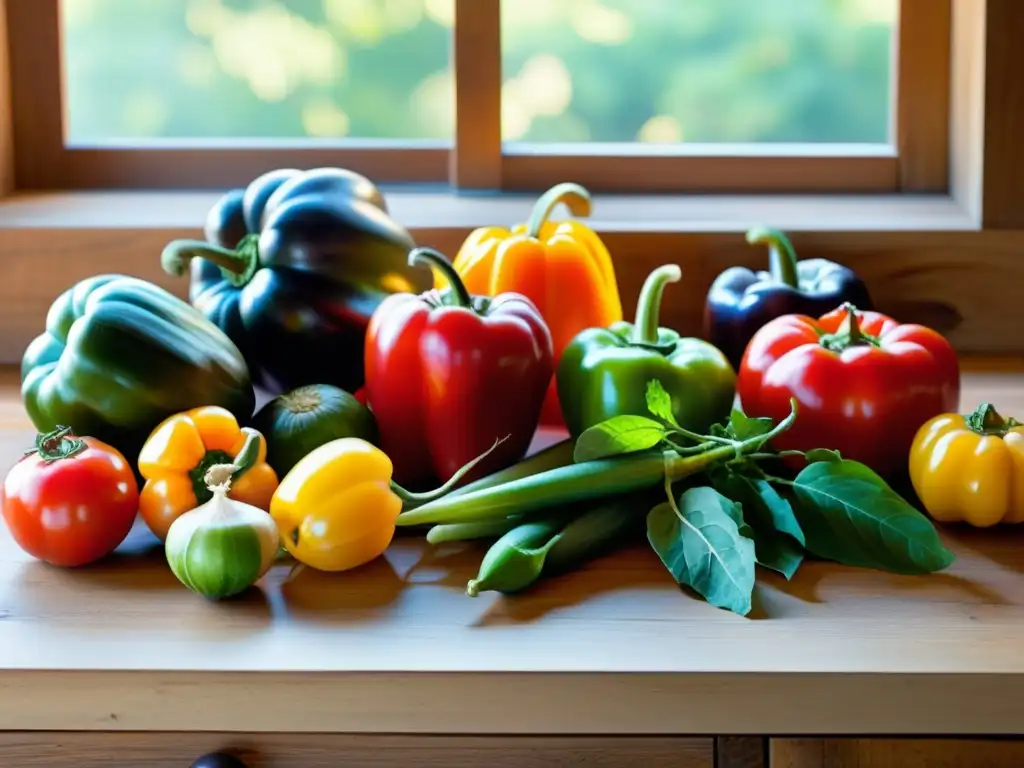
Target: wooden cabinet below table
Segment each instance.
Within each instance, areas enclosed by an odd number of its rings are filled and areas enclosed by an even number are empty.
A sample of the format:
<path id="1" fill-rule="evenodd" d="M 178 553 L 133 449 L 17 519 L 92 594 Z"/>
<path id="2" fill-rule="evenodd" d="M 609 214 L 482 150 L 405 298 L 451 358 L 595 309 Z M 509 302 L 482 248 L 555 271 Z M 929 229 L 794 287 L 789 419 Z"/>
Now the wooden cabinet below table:
<path id="1" fill-rule="evenodd" d="M 869 739 L 843 738 L 839 739 L 772 739 L 770 743 L 770 768 L 1021 768 L 1024 764 L 1024 741 L 997 739 L 941 739 L 901 738 Z"/>
<path id="2" fill-rule="evenodd" d="M 714 740 L 710 738 L 660 737 L 534 737 L 293 734 L 262 734 L 95 732 L 0 732 L 0 767 L 5 768 L 187 768 L 202 755 L 223 750 L 242 759 L 247 768 L 468 768 L 650 768 L 715 768 Z"/>

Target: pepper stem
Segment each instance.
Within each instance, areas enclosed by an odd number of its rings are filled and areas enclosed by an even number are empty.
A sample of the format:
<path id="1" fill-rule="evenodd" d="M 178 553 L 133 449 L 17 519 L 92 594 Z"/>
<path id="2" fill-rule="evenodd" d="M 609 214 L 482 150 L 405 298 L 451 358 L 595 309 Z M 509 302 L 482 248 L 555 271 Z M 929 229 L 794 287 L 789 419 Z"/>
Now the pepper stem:
<path id="1" fill-rule="evenodd" d="M 454 300 L 454 306 L 472 308 L 472 299 L 460 275 L 447 257 L 438 251 L 426 247 L 414 248 L 409 254 L 408 263 L 411 267 L 423 264 L 440 271 L 449 284 L 449 294 Z"/>
<path id="2" fill-rule="evenodd" d="M 857 346 L 878 346 L 878 339 L 862 331 L 857 314 L 857 309 L 851 302 L 845 302 L 841 308 L 846 314 L 844 321 L 838 330 L 832 334 L 823 334 L 820 338 L 820 344 L 831 351 L 840 352 L 850 347 Z"/>
<path id="3" fill-rule="evenodd" d="M 799 290 L 798 260 L 794 249 L 788 237 L 781 231 L 765 227 L 755 227 L 748 231 L 746 237 L 748 243 L 752 245 L 767 245 L 769 249 L 769 271 L 774 281 L 782 283 Z"/>
<path id="4" fill-rule="evenodd" d="M 526 226 L 527 236 L 534 238 L 539 237 L 542 226 L 547 221 L 555 207 L 560 203 L 565 204 L 574 217 L 588 217 L 591 212 L 591 196 L 587 189 L 576 183 L 567 182 L 555 185 L 546 192 L 536 201 Z"/>
<path id="5" fill-rule="evenodd" d="M 261 433 L 251 427 L 245 427 L 240 430 L 247 437 L 242 447 L 237 453 L 232 464 L 235 468 L 231 480 L 236 481 L 257 463 L 261 446 Z"/>
<path id="6" fill-rule="evenodd" d="M 637 344 L 656 345 L 659 341 L 659 321 L 661 304 L 664 290 L 667 284 L 678 282 L 681 278 L 681 268 L 677 265 L 671 264 L 661 266 L 649 274 L 643 285 L 638 301 L 633 332 L 633 342 Z"/>
<path id="7" fill-rule="evenodd" d="M 37 453 L 45 464 L 51 464 L 56 461 L 63 459 L 71 458 L 85 450 L 88 446 L 82 439 L 74 436 L 71 427 L 62 426 L 58 425 L 54 431 L 37 434 L 34 448 L 24 452 L 25 457 Z"/>
<path id="8" fill-rule="evenodd" d="M 240 469 L 236 464 L 217 464 L 210 467 L 206 472 L 204 476 L 204 482 L 211 493 L 221 493 L 226 494 L 229 492 L 234 474 Z"/>
<path id="9" fill-rule="evenodd" d="M 204 259 L 213 263 L 219 267 L 225 279 L 236 287 L 242 287 L 248 283 L 259 268 L 258 235 L 250 234 L 241 240 L 234 251 L 205 241 L 185 239 L 173 241 L 165 247 L 161 255 L 161 264 L 164 271 L 171 275 L 179 277 L 185 274 L 192 259 L 197 258 Z"/>
<path id="10" fill-rule="evenodd" d="M 450 479 L 438 488 L 432 491 L 421 493 L 417 493 L 409 491 L 392 481 L 390 485 L 392 490 L 403 502 L 403 510 L 411 509 L 439 498 L 450 492 L 476 465 L 490 454 L 500 445 L 508 439 L 510 434 L 496 440 L 494 444 L 486 451 L 470 461 L 454 473 Z"/>
<path id="11" fill-rule="evenodd" d="M 1021 426 L 1021 422 L 1012 417 L 1006 418 L 999 414 L 991 403 L 981 403 L 974 412 L 966 418 L 967 427 L 978 434 L 996 436 L 1003 436 L 1012 429 Z"/>

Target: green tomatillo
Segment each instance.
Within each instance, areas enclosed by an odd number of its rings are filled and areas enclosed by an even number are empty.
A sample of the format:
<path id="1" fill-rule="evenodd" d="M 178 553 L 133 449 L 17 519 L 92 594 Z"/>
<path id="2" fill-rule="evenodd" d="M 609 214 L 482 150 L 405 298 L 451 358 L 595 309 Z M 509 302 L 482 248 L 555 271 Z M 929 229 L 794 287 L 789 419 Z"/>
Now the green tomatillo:
<path id="1" fill-rule="evenodd" d="M 677 332 L 659 326 L 660 307 L 665 285 L 681 280 L 681 269 L 675 265 L 665 265 L 653 271 L 643 285 L 637 307 L 635 324 L 621 321 L 604 328 L 589 328 L 577 334 L 564 351 L 556 375 L 559 398 L 567 428 L 574 438 L 590 427 L 615 416 L 624 415 L 650 416 L 646 398 L 647 382 L 656 378 L 670 396 L 672 412 L 679 425 L 689 430 L 704 433 L 713 424 L 724 420 L 729 416 L 734 400 L 736 373 L 724 354 L 712 344 L 697 338 L 683 338 Z"/>

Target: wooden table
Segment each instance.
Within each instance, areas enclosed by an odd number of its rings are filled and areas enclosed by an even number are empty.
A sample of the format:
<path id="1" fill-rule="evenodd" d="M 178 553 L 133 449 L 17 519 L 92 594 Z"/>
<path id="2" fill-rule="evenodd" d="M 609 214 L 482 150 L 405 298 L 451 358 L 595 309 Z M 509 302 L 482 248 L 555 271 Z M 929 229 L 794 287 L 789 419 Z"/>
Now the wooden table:
<path id="1" fill-rule="evenodd" d="M 714 608 L 680 590 L 648 548 L 622 552 L 512 599 L 488 593 L 472 600 L 462 590 L 479 563 L 480 548 L 430 548 L 417 539 L 400 538 L 382 559 L 347 575 L 304 571 L 286 584 L 287 566 L 275 567 L 257 590 L 236 601 L 211 604 L 178 584 L 149 533 L 139 528 L 107 562 L 71 572 L 31 561 L 0 531 L 0 766 L 186 766 L 201 753 L 220 747 L 242 748 L 250 765 L 301 768 L 338 765 L 469 766 L 583 765 L 703 768 L 774 765 L 789 767 L 1023 765 L 1024 747 L 1014 741 L 977 741 L 977 737 L 1024 735 L 1024 529 L 947 530 L 942 533 L 959 558 L 945 574 L 905 577 L 820 563 L 807 563 L 792 584 L 768 572 L 759 572 L 755 611 L 747 619 Z M 973 360 L 966 368 L 963 408 L 988 399 L 1006 413 L 1024 414 L 1024 363 Z M 0 375 L 0 462 L 9 467 L 34 436 L 19 404 L 15 372 Z M 920 737 L 910 742 L 867 738 L 891 735 Z M 940 736 L 975 737 L 969 741 L 934 742 Z M 981 754 L 990 762 L 956 761 Z"/>

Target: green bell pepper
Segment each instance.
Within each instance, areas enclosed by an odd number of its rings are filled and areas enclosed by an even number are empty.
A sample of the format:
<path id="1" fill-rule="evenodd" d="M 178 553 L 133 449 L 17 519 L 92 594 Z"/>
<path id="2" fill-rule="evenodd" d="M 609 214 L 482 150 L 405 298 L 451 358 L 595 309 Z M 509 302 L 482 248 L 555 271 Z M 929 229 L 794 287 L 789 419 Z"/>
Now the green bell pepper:
<path id="1" fill-rule="evenodd" d="M 735 394 L 736 373 L 724 354 L 712 344 L 697 338 L 682 338 L 677 332 L 658 326 L 661 301 L 666 283 L 680 281 L 681 271 L 677 265 L 665 265 L 653 271 L 645 282 L 638 301 L 635 325 L 621 320 L 605 328 L 588 328 L 577 334 L 563 352 L 556 374 L 559 399 L 567 428 L 574 438 L 590 427 L 617 415 L 651 416 L 646 401 L 647 382 L 656 378 L 671 397 L 672 411 L 680 426 L 702 434 L 714 423 L 725 420 L 730 414 Z"/>
<path id="2" fill-rule="evenodd" d="M 139 279 L 117 275 L 101 275 L 85 279 L 63 293 L 53 302 L 46 317 L 46 331 L 30 343 L 21 359 L 22 400 L 33 425 L 41 432 L 51 431 L 58 425 L 70 427 L 75 434 L 95 437 L 121 450 L 132 462 L 152 429 L 169 416 L 199 406 L 222 406 L 245 422 L 253 415 L 255 397 L 248 368 L 235 344 L 196 309 L 159 287 Z"/>

